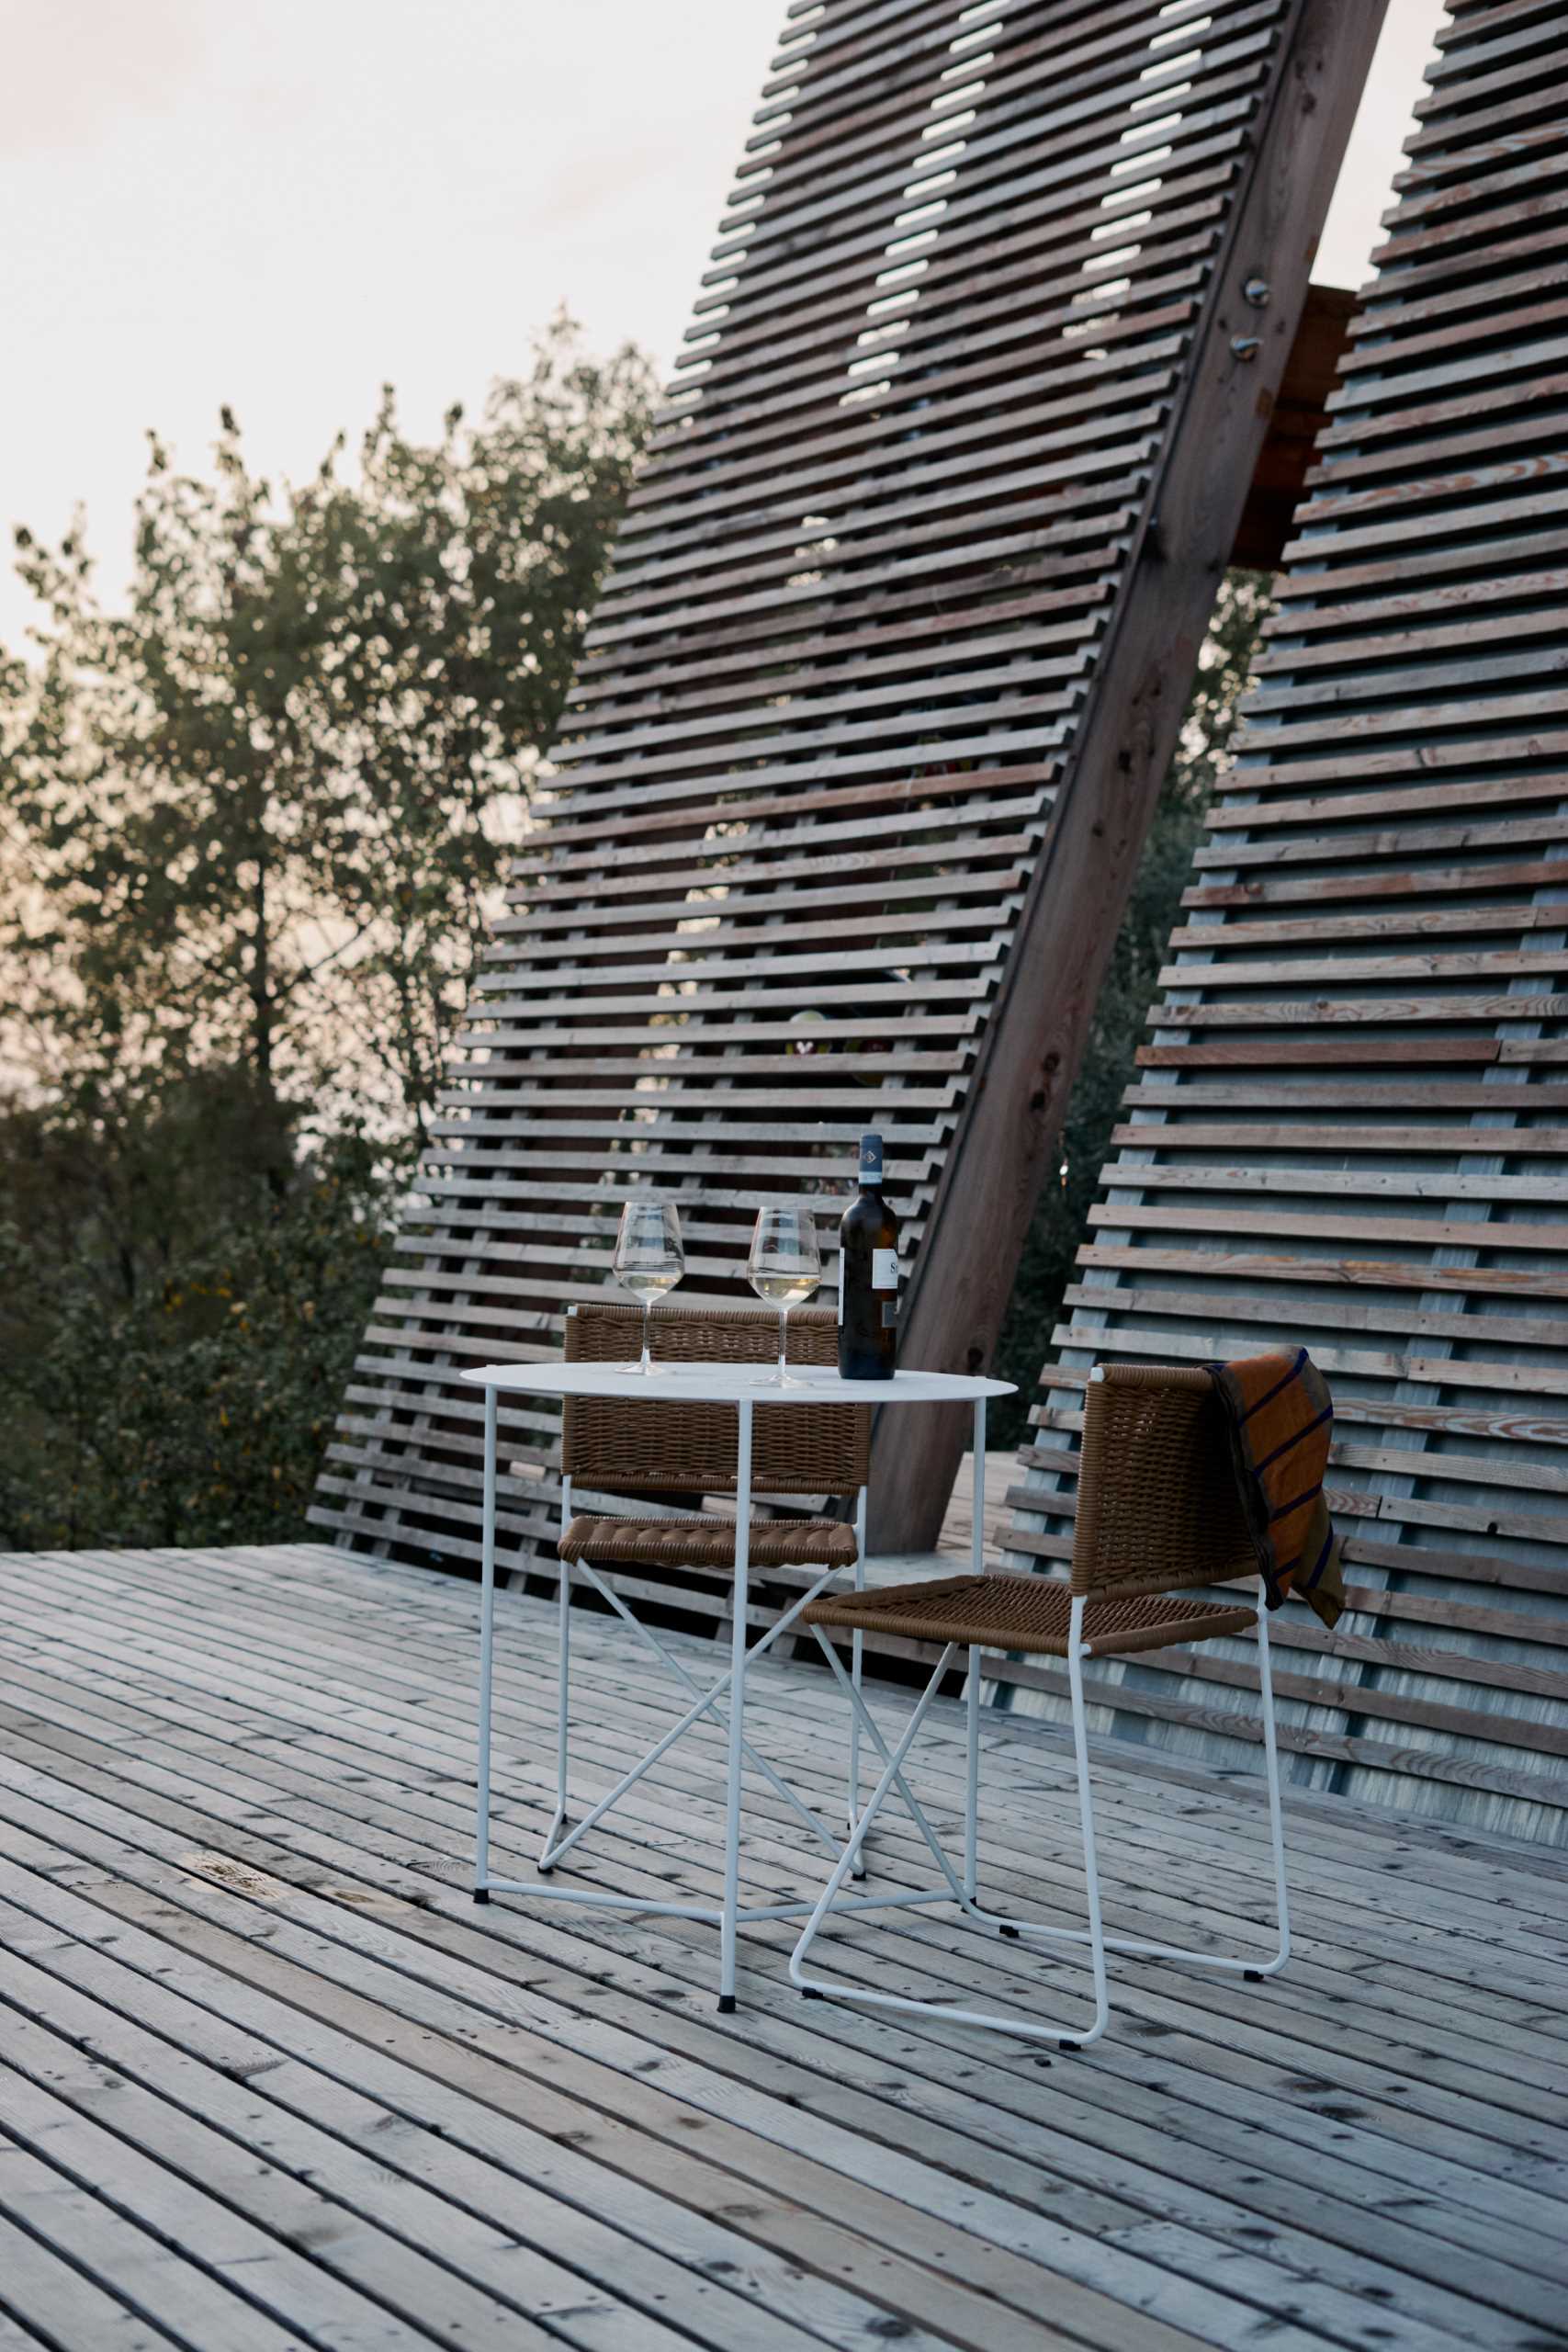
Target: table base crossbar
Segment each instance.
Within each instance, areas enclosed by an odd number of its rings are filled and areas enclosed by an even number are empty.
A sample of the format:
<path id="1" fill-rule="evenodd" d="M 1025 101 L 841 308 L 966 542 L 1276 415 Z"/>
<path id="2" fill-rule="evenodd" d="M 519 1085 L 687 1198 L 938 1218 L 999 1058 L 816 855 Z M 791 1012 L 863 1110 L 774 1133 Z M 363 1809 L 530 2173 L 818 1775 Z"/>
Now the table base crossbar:
<path id="1" fill-rule="evenodd" d="M 563 1562 L 558 1655 L 558 1691 L 557 1809 L 546 1834 L 537 1864 L 540 1872 L 548 1872 L 591 1828 L 597 1825 L 673 1746 L 710 1713 L 727 1729 L 728 1714 L 720 1702 L 731 1687 L 733 1670 L 727 1670 L 705 1690 L 588 1561 L 576 1564 L 575 1569 L 637 1634 L 695 1702 L 563 1838 L 558 1835 L 566 1821 L 569 1746 L 570 1587 L 575 1565 Z M 743 1757 L 836 1858 L 842 1843 L 742 1732 Z M 790 1607 L 748 1653 L 749 1667 L 791 1627 L 837 1572 L 829 1568 Z"/>

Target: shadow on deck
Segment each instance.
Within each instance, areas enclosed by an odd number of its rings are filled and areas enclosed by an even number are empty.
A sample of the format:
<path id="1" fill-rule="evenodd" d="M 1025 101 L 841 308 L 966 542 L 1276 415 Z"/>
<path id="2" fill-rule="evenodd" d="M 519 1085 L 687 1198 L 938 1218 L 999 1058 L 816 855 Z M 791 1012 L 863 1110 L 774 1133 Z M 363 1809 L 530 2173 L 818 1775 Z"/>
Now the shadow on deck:
<path id="1" fill-rule="evenodd" d="M 1568 1858 L 1287 1793 L 1297 1960 L 1261 1988 L 1120 1959 L 1109 2037 L 1079 2056 L 798 1998 L 784 1976 L 790 1928 L 745 1937 L 737 2016 L 715 2013 L 712 1929 L 468 1896 L 477 1591 L 472 1585 L 308 1547 L 7 1558 L 0 1715 L 0 2345 L 282 2352 L 286 2346 L 585 2346 L 585 2352 L 784 2352 L 885 2344 L 998 2352 L 1065 2343 L 1130 2352 L 1547 2346 L 1567 2341 Z M 1115 1746 L 1096 1758 L 1108 1923 L 1120 1932 L 1232 1946 L 1268 1911 L 1261 1792 Z M 1055 1733 L 1002 1718 L 988 1736 L 982 1884 L 1077 1915 L 1071 1778 Z M 678 1746 L 595 1838 L 597 1882 L 668 1896 L 672 1880 L 716 1894 L 724 1763 L 715 1731 Z M 551 1803 L 553 1611 L 501 1594 L 495 1869 L 526 1873 Z M 999 2004 L 1081 1998 L 1083 1964 L 959 1937 L 942 1916 L 903 1913 L 835 1936 L 834 1964 L 920 1991 L 931 1969 Z M 669 1705 L 651 1660 L 597 1615 L 575 1644 L 577 1792 L 604 1790 Z M 750 1681 L 750 1736 L 809 1792 L 838 1786 L 845 1725 L 822 1672 L 765 1661 Z M 815 1893 L 822 1867 L 771 1791 L 750 1784 L 743 1866 L 750 1893 Z M 918 1771 L 941 1826 L 956 1826 L 962 1718 L 948 1709 Z M 894 1815 L 872 1849 L 877 1875 L 913 1878 L 930 1868 Z"/>

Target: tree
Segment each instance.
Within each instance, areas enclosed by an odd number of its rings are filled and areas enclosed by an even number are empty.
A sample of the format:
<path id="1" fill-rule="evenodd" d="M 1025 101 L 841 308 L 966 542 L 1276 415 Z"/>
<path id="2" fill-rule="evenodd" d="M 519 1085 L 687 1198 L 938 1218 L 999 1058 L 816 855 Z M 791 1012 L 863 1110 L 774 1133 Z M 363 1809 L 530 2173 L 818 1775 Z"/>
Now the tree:
<path id="1" fill-rule="evenodd" d="M 134 1132 L 106 1138 L 38 1111 L 13 1111 L 0 1124 L 0 1544 L 20 1549 L 296 1539 L 391 1238 L 384 1212 L 385 1179 L 362 1138 L 340 1135 L 291 1169 L 282 1195 L 260 1198 L 245 1157 L 244 1102 L 223 1101 L 221 1087 L 200 1085 Z"/>
<path id="2" fill-rule="evenodd" d="M 543 749 L 554 729 L 650 406 L 647 364 L 628 347 L 604 367 L 582 357 L 569 322 L 557 320 L 525 379 L 496 385 L 478 424 L 451 410 L 439 443 L 422 447 L 402 434 L 389 390 L 362 446 L 358 481 L 341 479 L 341 438 L 311 482 L 279 498 L 247 469 L 234 418 L 225 410 L 213 481 L 175 473 L 157 439 L 139 508 L 134 575 L 125 613 L 103 613 L 79 533 L 52 551 L 19 533 L 20 570 L 45 609 L 40 663 L 0 665 L 0 809 L 32 880 L 0 932 L 0 954 L 22 973 L 12 1046 L 49 1089 L 60 1076 L 116 1092 L 211 1064 L 246 1070 L 276 1182 L 283 1182 L 299 1106 L 335 1096 L 377 1103 L 391 1133 L 422 1122 L 434 1095 L 443 1029 L 457 1004 Z"/>
<path id="3" fill-rule="evenodd" d="M 496 386 L 478 423 L 452 409 L 434 445 L 411 441 L 387 392 L 348 481 L 340 440 L 310 484 L 274 495 L 246 467 L 237 427 L 225 411 L 212 481 L 178 474 L 154 439 L 126 609 L 102 610 L 80 531 L 52 550 L 18 533 L 20 570 L 42 605 L 34 660 L 0 659 L 0 1545 L 194 1543 L 296 1537 L 395 1224 L 395 1193 L 436 1091 L 443 1032 L 458 1005 L 565 692 L 651 405 L 648 367 L 633 350 L 596 366 L 558 320 L 524 379 Z"/>
<path id="4" fill-rule="evenodd" d="M 1223 582 L 1186 707 L 1176 752 L 1166 779 L 1099 1000 L 1080 1072 L 1072 1090 L 1063 1136 L 1060 1182 L 1045 1189 L 1035 1213 L 998 1344 L 996 1374 L 1017 1384 L 1019 1394 L 995 1409 L 992 1442 L 1008 1448 L 1023 1442 L 1038 1378 L 1058 1320 L 1125 1091 L 1135 1075 L 1135 1057 L 1204 817 L 1217 779 L 1229 764 L 1229 747 L 1270 605 L 1268 575 L 1234 571 Z"/>

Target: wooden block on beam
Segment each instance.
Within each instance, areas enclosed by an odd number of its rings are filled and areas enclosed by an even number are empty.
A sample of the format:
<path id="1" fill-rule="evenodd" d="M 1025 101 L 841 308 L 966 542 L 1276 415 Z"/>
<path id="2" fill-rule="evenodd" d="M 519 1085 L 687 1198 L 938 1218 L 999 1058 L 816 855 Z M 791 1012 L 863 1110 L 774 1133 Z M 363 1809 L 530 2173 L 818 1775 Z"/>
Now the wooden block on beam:
<path id="1" fill-rule="evenodd" d="M 1337 387 L 1339 361 L 1349 345 L 1349 322 L 1358 299 L 1350 290 L 1313 283 L 1309 288 L 1229 557 L 1231 567 L 1273 571 L 1280 566 L 1296 507 L 1303 497 L 1317 436 L 1326 419 L 1328 395 Z"/>

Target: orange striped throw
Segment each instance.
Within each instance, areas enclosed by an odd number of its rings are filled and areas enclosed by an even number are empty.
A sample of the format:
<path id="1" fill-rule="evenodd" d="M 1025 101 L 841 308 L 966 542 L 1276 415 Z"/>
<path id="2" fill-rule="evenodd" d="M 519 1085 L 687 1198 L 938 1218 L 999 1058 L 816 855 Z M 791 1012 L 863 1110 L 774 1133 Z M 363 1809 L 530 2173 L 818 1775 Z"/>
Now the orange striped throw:
<path id="1" fill-rule="evenodd" d="M 1208 1366 L 1225 1411 L 1237 1483 L 1270 1609 L 1293 1593 L 1308 1602 L 1325 1624 L 1332 1628 L 1345 1606 L 1340 1541 L 1333 1529 L 1323 1489 L 1334 1419 L 1329 1386 L 1303 1347 Z"/>

